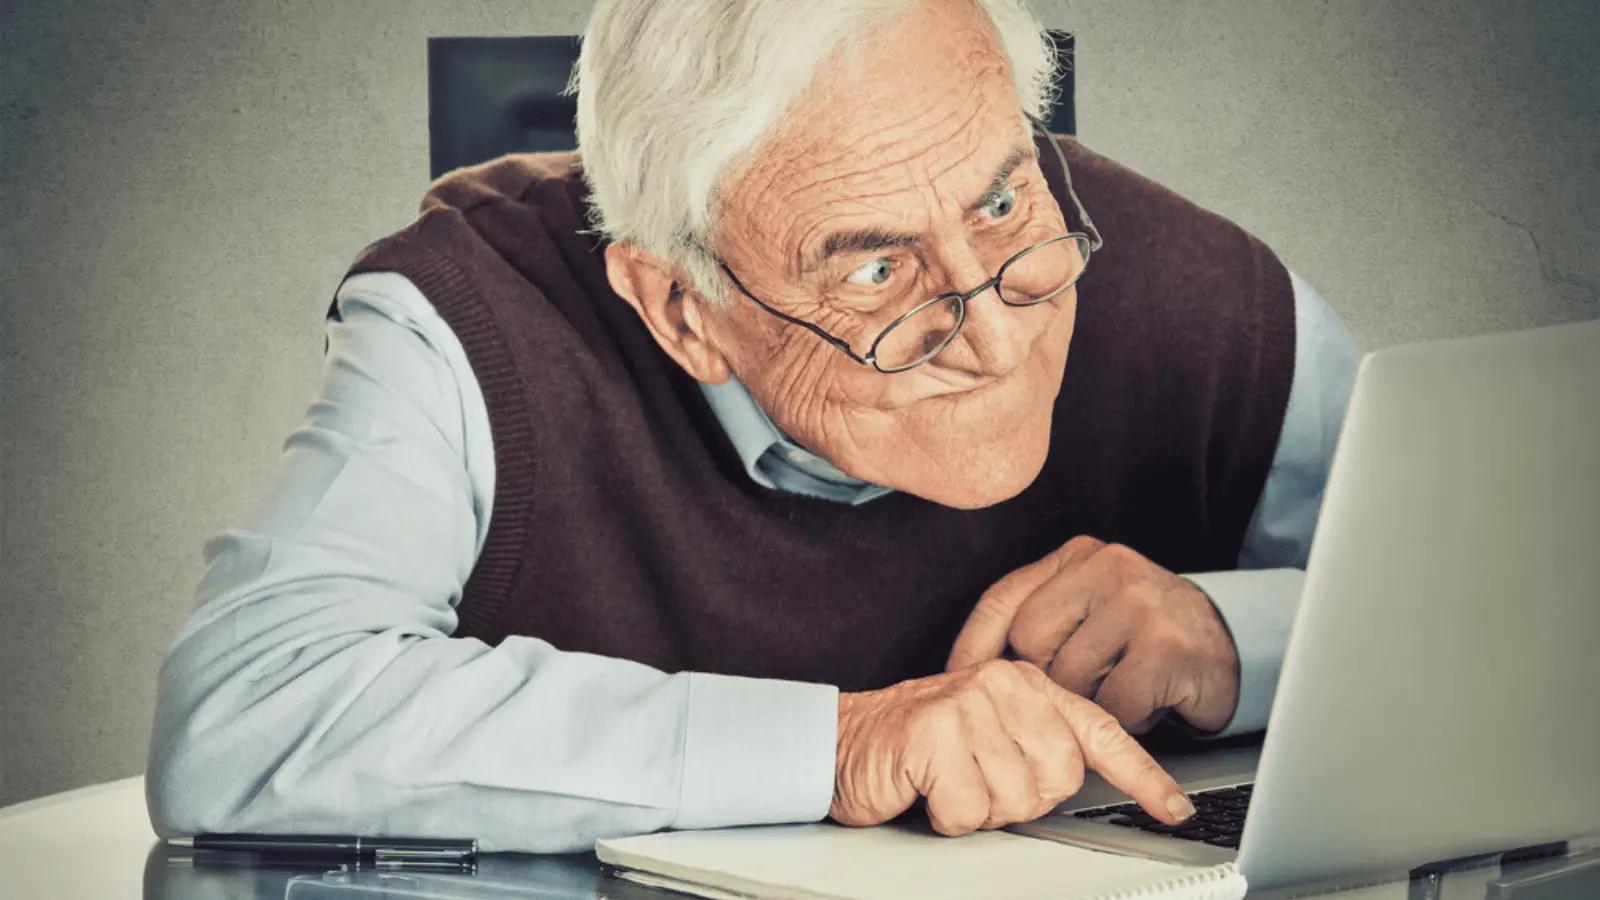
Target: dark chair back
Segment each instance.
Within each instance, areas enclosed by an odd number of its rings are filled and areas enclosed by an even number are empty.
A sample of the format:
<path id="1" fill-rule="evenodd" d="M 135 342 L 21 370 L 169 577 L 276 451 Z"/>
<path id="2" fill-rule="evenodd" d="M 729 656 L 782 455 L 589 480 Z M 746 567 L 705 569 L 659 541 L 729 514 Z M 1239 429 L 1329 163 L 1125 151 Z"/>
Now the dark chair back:
<path id="1" fill-rule="evenodd" d="M 515 152 L 533 152 L 575 149 L 575 99 L 563 95 L 578 54 L 578 38 L 566 36 L 539 37 L 460 37 L 430 38 L 428 46 L 430 158 L 432 176 Z M 1075 134 L 1073 35 L 1052 30 L 1062 63 L 1059 76 L 1060 100 L 1046 123 L 1054 133 Z"/>

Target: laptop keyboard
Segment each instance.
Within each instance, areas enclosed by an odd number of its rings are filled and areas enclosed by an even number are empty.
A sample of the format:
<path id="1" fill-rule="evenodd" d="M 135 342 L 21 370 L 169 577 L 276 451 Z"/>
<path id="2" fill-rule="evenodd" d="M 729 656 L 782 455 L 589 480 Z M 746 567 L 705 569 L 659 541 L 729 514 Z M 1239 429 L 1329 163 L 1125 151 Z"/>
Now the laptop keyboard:
<path id="1" fill-rule="evenodd" d="M 1191 793 L 1189 797 L 1196 807 L 1196 815 L 1180 825 L 1174 826 L 1162 823 L 1132 803 L 1081 810 L 1073 813 L 1074 817 L 1116 826 L 1128 827 L 1155 834 L 1202 842 L 1210 845 L 1233 849 L 1238 848 L 1253 785 L 1246 785 Z"/>

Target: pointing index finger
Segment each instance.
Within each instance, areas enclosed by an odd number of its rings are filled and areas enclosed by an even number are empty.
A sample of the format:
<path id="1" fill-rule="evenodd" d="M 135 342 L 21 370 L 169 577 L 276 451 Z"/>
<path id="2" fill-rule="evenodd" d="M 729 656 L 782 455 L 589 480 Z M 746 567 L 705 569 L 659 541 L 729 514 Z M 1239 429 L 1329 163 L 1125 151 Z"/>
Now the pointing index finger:
<path id="1" fill-rule="evenodd" d="M 1177 824 L 1195 814 L 1193 805 L 1174 780 L 1112 716 L 1094 704 L 1051 683 L 1050 695 L 1078 742 L 1087 767 L 1097 772 L 1114 787 L 1126 794 L 1152 815 L 1168 824 Z"/>

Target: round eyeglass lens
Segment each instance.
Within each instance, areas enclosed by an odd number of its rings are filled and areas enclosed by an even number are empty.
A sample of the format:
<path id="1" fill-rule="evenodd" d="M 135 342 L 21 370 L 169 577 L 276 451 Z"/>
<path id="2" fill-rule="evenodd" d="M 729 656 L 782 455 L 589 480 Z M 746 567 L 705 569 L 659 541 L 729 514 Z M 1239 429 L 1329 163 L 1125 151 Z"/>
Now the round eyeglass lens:
<path id="1" fill-rule="evenodd" d="M 1080 235 L 1070 235 L 1033 248 L 1009 264 L 1002 275 L 999 287 L 1001 297 L 1008 305 L 1023 306 L 1044 302 L 1056 297 L 1076 280 L 1085 268 L 1090 253 L 1088 237 Z"/>
<path id="2" fill-rule="evenodd" d="M 877 343 L 875 360 L 878 367 L 886 371 L 897 371 L 912 367 L 939 353 L 960 327 L 964 318 L 965 306 L 957 296 L 940 297 L 901 320 L 887 331 Z"/>

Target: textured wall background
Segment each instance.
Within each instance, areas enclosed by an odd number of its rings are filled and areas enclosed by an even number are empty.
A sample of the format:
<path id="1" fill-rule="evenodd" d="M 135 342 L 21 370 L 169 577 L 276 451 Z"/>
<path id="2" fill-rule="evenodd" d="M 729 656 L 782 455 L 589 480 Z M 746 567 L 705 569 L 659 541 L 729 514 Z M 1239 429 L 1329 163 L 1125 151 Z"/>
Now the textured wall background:
<path id="1" fill-rule="evenodd" d="M 142 770 L 159 656 L 190 610 L 203 540 L 238 518 L 270 480 L 279 447 L 312 395 L 322 347 L 320 314 L 355 251 L 408 221 L 427 179 L 425 41 L 430 35 L 575 33 L 584 25 L 587 0 L 145 0 L 0 3 L 0 588 L 0 805 Z M 1039 2 L 1046 23 L 1079 33 L 1079 126 L 1085 142 L 1246 225 L 1314 282 L 1369 346 L 1600 317 L 1600 74 L 1590 48 L 1600 45 L 1600 7 L 1590 0 L 1324 0 L 1087 0 Z"/>

